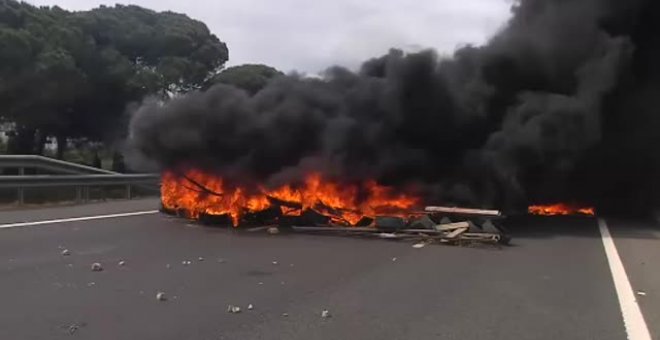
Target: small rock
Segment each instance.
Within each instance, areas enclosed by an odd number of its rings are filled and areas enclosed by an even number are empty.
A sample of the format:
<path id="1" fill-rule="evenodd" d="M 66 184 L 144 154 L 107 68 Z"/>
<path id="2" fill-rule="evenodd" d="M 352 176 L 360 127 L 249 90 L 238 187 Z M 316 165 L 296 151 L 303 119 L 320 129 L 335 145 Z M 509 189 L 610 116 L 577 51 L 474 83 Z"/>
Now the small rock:
<path id="1" fill-rule="evenodd" d="M 294 267 L 294 264 L 292 263 L 291 262 L 290 267 Z"/>
<path id="2" fill-rule="evenodd" d="M 248 310 L 253 310 L 253 305 L 251 304 L 250 303 L 247 307 Z"/>
<path id="3" fill-rule="evenodd" d="M 426 243 L 421 242 L 421 243 L 414 244 L 412 247 L 416 249 L 418 249 L 422 248 L 426 246 Z"/>
<path id="4" fill-rule="evenodd" d="M 637 291 L 637 295 L 642 296 L 646 296 L 646 292 L 642 291 Z"/>
<path id="5" fill-rule="evenodd" d="M 328 310 L 323 310 L 321 313 L 321 317 L 324 318 L 329 318 L 331 316 Z"/>
<path id="6" fill-rule="evenodd" d="M 397 257 L 393 257 L 392 260 L 394 262 L 398 261 L 397 260 Z"/>
<path id="7" fill-rule="evenodd" d="M 97 272 L 99 272 L 103 270 L 103 268 L 101 264 L 99 263 L 93 263 L 91 266 L 91 270 Z"/>
<path id="8" fill-rule="evenodd" d="M 272 235 L 279 234 L 279 228 L 275 227 L 269 227 L 267 230 L 268 233 Z"/>
<path id="9" fill-rule="evenodd" d="M 123 260 L 122 260 L 118 262 L 118 266 L 123 266 L 127 263 Z"/>
<path id="10" fill-rule="evenodd" d="M 262 285 L 265 283 L 262 282 L 258 282 L 258 285 Z"/>
<path id="11" fill-rule="evenodd" d="M 70 255 L 70 251 L 68 249 L 64 249 L 63 251 L 62 249 L 61 255 L 65 256 L 69 256 Z"/>
<path id="12" fill-rule="evenodd" d="M 272 261 L 273 266 L 274 265 L 278 265 L 278 262 L 276 261 Z"/>
<path id="13" fill-rule="evenodd" d="M 95 285 L 95 282 L 90 282 L 86 285 L 89 287 L 91 287 Z"/>
<path id="14" fill-rule="evenodd" d="M 237 306 L 229 305 L 228 306 L 227 311 L 228 313 L 237 314 L 241 312 L 241 308 Z"/>
<path id="15" fill-rule="evenodd" d="M 160 301 L 166 301 L 167 299 L 167 298 L 164 292 L 157 292 L 156 297 L 157 300 Z"/>
<path id="16" fill-rule="evenodd" d="M 284 317 L 288 317 L 290 315 L 287 313 L 282 313 L 283 318 Z"/>
<path id="17" fill-rule="evenodd" d="M 216 262 L 221 263 L 225 263 L 226 261 L 226 260 L 221 258 Z"/>
<path id="18" fill-rule="evenodd" d="M 198 261 L 202 262 L 203 260 L 204 262 L 204 258 L 202 257 L 198 257 Z"/>
<path id="19" fill-rule="evenodd" d="M 186 261 L 182 261 L 182 264 L 185 266 L 192 264 L 192 262 L 190 261 L 184 260 Z"/>
<path id="20" fill-rule="evenodd" d="M 171 268 L 171 265 L 170 264 L 166 264 L 166 268 L 169 269 Z"/>

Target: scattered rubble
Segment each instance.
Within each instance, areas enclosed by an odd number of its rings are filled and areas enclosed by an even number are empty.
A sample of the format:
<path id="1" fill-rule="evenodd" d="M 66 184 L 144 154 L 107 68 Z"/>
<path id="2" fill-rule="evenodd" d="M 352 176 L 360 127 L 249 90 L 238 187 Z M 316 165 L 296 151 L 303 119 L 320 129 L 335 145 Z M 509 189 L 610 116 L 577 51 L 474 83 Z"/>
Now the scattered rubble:
<path id="1" fill-rule="evenodd" d="M 331 317 L 331 315 L 329 311 L 327 310 L 323 310 L 321 313 L 321 317 L 323 318 L 327 318 Z"/>
<path id="2" fill-rule="evenodd" d="M 182 261 L 182 264 L 185 266 L 192 264 L 192 262 L 187 260 L 183 260 L 185 261 Z"/>
<path id="3" fill-rule="evenodd" d="M 95 272 L 99 272 L 103 270 L 103 268 L 101 264 L 97 262 L 98 263 L 93 263 L 91 266 L 91 270 Z"/>
<path id="4" fill-rule="evenodd" d="M 156 297 L 157 300 L 160 301 L 166 301 L 167 299 L 166 294 L 163 292 L 157 292 Z"/>
<path id="5" fill-rule="evenodd" d="M 67 249 L 65 249 L 61 251 L 61 255 L 63 256 L 67 256 L 71 255 L 70 251 Z"/>

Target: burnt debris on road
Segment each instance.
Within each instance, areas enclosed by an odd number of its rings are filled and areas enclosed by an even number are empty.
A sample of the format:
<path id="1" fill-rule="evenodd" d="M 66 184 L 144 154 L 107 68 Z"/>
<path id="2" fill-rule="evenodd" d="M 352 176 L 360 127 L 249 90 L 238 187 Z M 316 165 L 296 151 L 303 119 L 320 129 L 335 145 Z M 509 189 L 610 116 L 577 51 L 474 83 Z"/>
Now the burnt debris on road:
<path id="1" fill-rule="evenodd" d="M 370 217 L 363 216 L 356 224 L 342 223 L 312 208 L 303 211 L 298 215 L 289 215 L 277 214 L 281 207 L 262 213 L 245 215 L 235 229 L 250 232 L 265 232 L 271 235 L 291 233 L 325 234 L 379 238 L 397 240 L 406 240 L 422 244 L 434 243 L 463 246 L 478 244 L 507 245 L 511 239 L 502 224 L 504 216 L 500 211 L 450 207 L 429 206 L 422 211 Z M 203 214 L 197 217 L 200 222 L 209 225 L 230 227 L 234 224 L 231 217 L 225 214 L 219 215 Z M 162 207 L 161 212 L 186 218 L 190 217 L 187 210 L 173 210 Z"/>

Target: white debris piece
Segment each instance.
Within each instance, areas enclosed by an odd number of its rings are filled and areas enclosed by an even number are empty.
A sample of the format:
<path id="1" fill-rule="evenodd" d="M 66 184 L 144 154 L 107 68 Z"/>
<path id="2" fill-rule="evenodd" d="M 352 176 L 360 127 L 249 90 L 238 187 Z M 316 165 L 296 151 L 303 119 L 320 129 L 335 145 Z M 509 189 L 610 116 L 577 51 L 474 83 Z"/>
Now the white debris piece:
<path id="1" fill-rule="evenodd" d="M 95 285 L 95 282 L 90 282 L 86 285 L 89 287 L 91 287 Z"/>
<path id="2" fill-rule="evenodd" d="M 182 261 L 182 264 L 186 266 L 192 264 L 192 262 L 187 260 L 183 260 L 185 261 Z"/>
<path id="3" fill-rule="evenodd" d="M 272 235 L 279 234 L 279 228 L 275 227 L 269 227 L 267 230 L 268 233 Z"/>
<path id="4" fill-rule="evenodd" d="M 227 311 L 228 313 L 237 314 L 241 312 L 241 308 L 237 306 L 229 305 L 228 306 Z"/>
<path id="5" fill-rule="evenodd" d="M 412 246 L 413 248 L 418 249 L 422 248 L 426 246 L 426 243 L 422 242 L 421 243 L 417 243 Z"/>
<path id="6" fill-rule="evenodd" d="M 204 258 L 202 257 L 198 257 L 198 261 L 202 262 L 203 260 L 204 262 Z"/>
<path id="7" fill-rule="evenodd" d="M 99 272 L 103 270 L 103 268 L 101 264 L 99 263 L 93 263 L 91 266 L 91 270 L 97 272 Z"/>
<path id="8" fill-rule="evenodd" d="M 118 262 L 118 266 L 125 266 L 126 262 L 123 260 L 122 260 Z"/>
<path id="9" fill-rule="evenodd" d="M 637 291 L 637 295 L 642 296 L 646 296 L 646 292 L 642 291 Z"/>
<path id="10" fill-rule="evenodd" d="M 265 283 L 262 282 L 258 282 L 258 285 L 262 285 Z"/>
<path id="11" fill-rule="evenodd" d="M 65 256 L 69 256 L 71 254 L 69 250 L 67 249 L 65 249 L 61 251 L 61 255 Z"/>
<path id="12" fill-rule="evenodd" d="M 272 261 L 273 266 L 274 265 L 278 265 L 278 262 L 276 261 Z"/>
<path id="13" fill-rule="evenodd" d="M 282 313 L 283 318 L 284 317 L 288 317 L 290 315 L 287 313 Z"/>
<path id="14" fill-rule="evenodd" d="M 321 313 L 321 317 L 324 318 L 329 318 L 331 316 L 329 311 L 327 310 L 323 310 Z"/>
<path id="15" fill-rule="evenodd" d="M 248 310 L 253 310 L 253 305 L 251 304 L 250 303 L 247 307 Z"/>
<path id="16" fill-rule="evenodd" d="M 163 292 L 157 292 L 156 297 L 157 300 L 160 301 L 166 301 L 167 299 L 166 294 Z"/>
<path id="17" fill-rule="evenodd" d="M 393 257 L 392 260 L 394 262 L 398 261 L 397 260 L 397 257 Z"/>

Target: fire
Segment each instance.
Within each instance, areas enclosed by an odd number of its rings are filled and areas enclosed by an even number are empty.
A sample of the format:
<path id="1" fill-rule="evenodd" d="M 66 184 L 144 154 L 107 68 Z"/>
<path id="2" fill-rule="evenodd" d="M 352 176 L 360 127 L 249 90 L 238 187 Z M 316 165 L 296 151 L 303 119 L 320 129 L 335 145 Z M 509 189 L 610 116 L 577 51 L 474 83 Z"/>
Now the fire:
<path id="1" fill-rule="evenodd" d="M 595 216 L 595 209 L 592 207 L 579 207 L 563 203 L 551 205 L 535 205 L 527 207 L 530 214 L 537 215 L 549 216 L 560 215 L 578 215 Z"/>
<path id="2" fill-rule="evenodd" d="M 389 187 L 382 186 L 373 181 L 368 181 L 360 185 L 344 185 L 326 180 L 319 174 L 310 174 L 298 186 L 286 185 L 270 190 L 260 185 L 255 192 L 249 192 L 245 188 L 230 186 L 220 177 L 198 170 L 191 170 L 182 175 L 178 175 L 172 172 L 165 172 L 162 176 L 161 195 L 164 208 L 172 210 L 183 209 L 192 219 L 198 219 L 202 214 L 213 215 L 230 215 L 234 226 L 238 226 L 244 214 L 264 211 L 277 204 L 283 216 L 300 216 L 304 210 L 312 210 L 329 217 L 336 222 L 354 225 L 364 217 L 373 217 L 379 214 L 395 215 L 406 211 L 418 204 L 418 199 L 410 195 L 394 194 Z"/>

